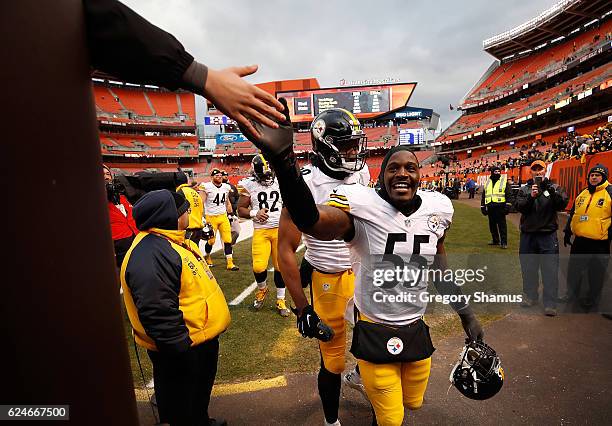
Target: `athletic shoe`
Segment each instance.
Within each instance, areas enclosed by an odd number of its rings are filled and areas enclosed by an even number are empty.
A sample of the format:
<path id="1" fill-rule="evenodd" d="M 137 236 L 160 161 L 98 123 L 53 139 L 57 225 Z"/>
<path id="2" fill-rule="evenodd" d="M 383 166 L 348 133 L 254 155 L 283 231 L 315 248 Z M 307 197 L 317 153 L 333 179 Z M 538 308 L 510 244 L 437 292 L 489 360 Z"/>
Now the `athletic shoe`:
<path id="1" fill-rule="evenodd" d="M 258 289 L 255 295 L 255 299 L 253 305 L 254 308 L 258 310 L 262 308 L 264 303 L 264 301 L 269 291 L 267 287 L 260 289 Z"/>
<path id="2" fill-rule="evenodd" d="M 239 267 L 234 264 L 233 261 L 234 260 L 228 260 L 227 263 L 226 269 L 232 271 L 238 271 L 239 269 Z"/>
<path id="3" fill-rule="evenodd" d="M 557 312 L 555 308 L 552 308 L 548 307 L 550 308 L 545 308 L 545 310 L 544 312 L 546 316 L 553 317 L 557 315 Z"/>
<path id="4" fill-rule="evenodd" d="M 508 248 L 507 244 L 502 244 L 501 247 L 503 249 L 507 249 Z"/>
<path id="5" fill-rule="evenodd" d="M 205 255 L 205 259 L 206 263 L 209 267 L 212 267 L 214 265 L 212 261 L 211 255 L 210 254 L 206 254 L 208 255 Z"/>
<path id="6" fill-rule="evenodd" d="M 343 376 L 343 380 L 344 384 L 353 389 L 361 393 L 368 402 L 369 400 L 365 391 L 365 388 L 361 380 L 360 375 L 355 368 Z"/>
<path id="7" fill-rule="evenodd" d="M 341 426 L 341 424 L 338 418 L 335 422 L 331 423 L 327 422 L 326 418 L 325 420 L 324 418 L 324 426 Z"/>
<path id="8" fill-rule="evenodd" d="M 290 312 L 286 305 L 285 300 L 286 299 L 277 299 L 276 303 L 276 307 L 279 313 L 282 317 L 288 317 L 290 314 Z"/>

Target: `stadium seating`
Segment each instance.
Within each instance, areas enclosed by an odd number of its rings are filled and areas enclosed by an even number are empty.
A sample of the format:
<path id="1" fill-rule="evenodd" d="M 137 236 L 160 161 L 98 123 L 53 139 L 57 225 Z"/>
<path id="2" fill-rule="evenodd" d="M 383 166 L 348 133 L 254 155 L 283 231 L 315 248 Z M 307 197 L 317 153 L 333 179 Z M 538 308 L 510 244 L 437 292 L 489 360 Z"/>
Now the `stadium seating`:
<path id="1" fill-rule="evenodd" d="M 494 69 L 486 79 L 467 96 L 462 104 L 466 105 L 477 102 L 481 102 L 521 88 L 525 84 L 537 80 L 560 69 L 566 62 L 580 57 L 588 53 L 605 42 L 607 34 L 612 31 L 612 19 L 609 19 L 598 27 L 594 27 L 577 36 L 568 38 L 559 42 L 552 46 L 539 49 L 526 56 L 506 63 L 502 63 Z"/>

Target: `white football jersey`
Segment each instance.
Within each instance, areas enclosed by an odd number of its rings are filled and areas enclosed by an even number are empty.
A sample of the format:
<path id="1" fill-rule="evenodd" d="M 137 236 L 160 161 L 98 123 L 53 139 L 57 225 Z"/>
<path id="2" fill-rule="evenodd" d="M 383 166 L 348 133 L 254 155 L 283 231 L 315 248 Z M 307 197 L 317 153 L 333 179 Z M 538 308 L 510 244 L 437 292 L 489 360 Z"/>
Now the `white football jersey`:
<path id="1" fill-rule="evenodd" d="M 328 241 L 322 241 L 303 233 L 303 238 L 307 249 L 304 256 L 309 263 L 316 269 L 323 272 L 334 273 L 344 271 L 351 268 L 350 254 L 345 242 L 340 240 Z M 322 204 L 326 203 L 333 189 L 342 184 L 358 184 L 358 186 L 367 185 L 370 179 L 367 164 L 362 170 L 351 175 L 343 180 L 339 180 L 329 177 L 316 167 L 309 165 L 302 169 L 302 173 L 305 181 L 309 188 L 316 204 Z"/>
<path id="2" fill-rule="evenodd" d="M 218 187 L 212 182 L 207 182 L 200 185 L 200 190 L 206 193 L 205 210 L 205 215 L 218 215 L 227 213 L 226 201 L 231 188 L 227 183 L 223 183 Z"/>
<path id="3" fill-rule="evenodd" d="M 250 210 L 254 210 L 258 211 L 264 208 L 268 209 L 268 219 L 265 223 L 261 223 L 253 219 L 253 227 L 256 229 L 263 229 L 278 228 L 282 206 L 283 205 L 277 180 L 276 178 L 270 186 L 261 185 L 254 177 L 249 177 L 241 180 L 238 184 L 238 190 L 241 195 L 249 196 L 251 201 Z"/>
<path id="4" fill-rule="evenodd" d="M 354 219 L 355 235 L 347 244 L 350 249 L 352 266 L 355 273 L 355 303 L 360 312 L 371 319 L 381 323 L 400 325 L 408 324 L 423 315 L 427 306 L 427 299 L 421 295 L 427 291 L 429 273 L 428 268 L 432 263 L 437 252 L 437 244 L 451 224 L 454 210 L 449 198 L 438 192 L 417 191 L 417 195 L 423 200 L 418 210 L 407 217 L 377 194 L 375 189 L 356 185 L 341 185 L 330 194 L 328 204 L 349 212 Z M 394 271 L 389 275 L 384 275 L 385 271 Z M 390 301 L 388 296 L 392 296 L 394 301 Z"/>

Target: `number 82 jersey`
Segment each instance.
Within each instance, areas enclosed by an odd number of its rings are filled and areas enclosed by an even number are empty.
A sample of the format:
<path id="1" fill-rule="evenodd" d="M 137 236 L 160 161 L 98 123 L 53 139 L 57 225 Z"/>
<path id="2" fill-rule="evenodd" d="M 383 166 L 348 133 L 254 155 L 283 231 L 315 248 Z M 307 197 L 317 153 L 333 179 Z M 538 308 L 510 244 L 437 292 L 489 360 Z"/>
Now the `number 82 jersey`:
<path id="1" fill-rule="evenodd" d="M 280 216 L 283 205 L 277 180 L 275 179 L 271 185 L 267 186 L 256 181 L 252 176 L 241 180 L 237 186 L 239 194 L 250 197 L 250 209 L 257 211 L 266 208 L 269 219 L 263 224 L 253 219 L 253 225 L 255 229 L 266 229 L 277 228 L 279 225 Z"/>

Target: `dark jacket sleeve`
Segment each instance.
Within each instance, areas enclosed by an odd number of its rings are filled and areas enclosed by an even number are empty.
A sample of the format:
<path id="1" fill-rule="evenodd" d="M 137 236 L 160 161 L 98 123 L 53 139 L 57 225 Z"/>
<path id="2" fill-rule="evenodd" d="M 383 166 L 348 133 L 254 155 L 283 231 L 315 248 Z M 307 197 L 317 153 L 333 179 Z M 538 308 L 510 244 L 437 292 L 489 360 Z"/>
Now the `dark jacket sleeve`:
<path id="1" fill-rule="evenodd" d="M 181 284 L 182 261 L 179 255 L 166 240 L 156 236 L 148 235 L 132 250 L 126 270 L 126 282 L 129 288 L 141 322 L 148 336 L 152 338 L 160 352 L 186 352 L 192 342 L 187 328 L 184 322 L 182 313 L 179 309 L 179 295 Z"/>
<path id="2" fill-rule="evenodd" d="M 554 193 L 554 207 L 556 211 L 561 211 L 566 208 L 569 201 L 569 197 L 566 192 L 564 188 L 557 185 L 553 185 Z"/>
<path id="3" fill-rule="evenodd" d="M 481 198 L 481 207 L 485 207 L 485 189 L 483 189 L 487 186 L 483 187 Z"/>
<path id="4" fill-rule="evenodd" d="M 572 205 L 566 224 L 564 228 L 564 233 L 572 233 L 571 228 L 571 223 L 573 216 L 575 212 L 575 200 L 574 203 Z"/>
<path id="5" fill-rule="evenodd" d="M 515 202 L 515 207 L 517 211 L 524 214 L 528 214 L 532 209 L 534 205 L 534 200 L 529 191 L 528 185 L 524 185 L 526 186 L 521 187 L 517 195 L 517 198 Z"/>
<path id="6" fill-rule="evenodd" d="M 91 65 L 95 68 L 127 81 L 157 85 L 173 90 L 183 86 L 183 75 L 195 59 L 189 54 L 175 37 L 155 26 L 126 6 L 115 0 L 83 0 L 85 15 L 87 38 Z"/>

